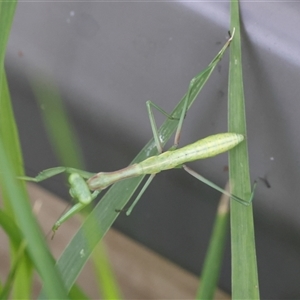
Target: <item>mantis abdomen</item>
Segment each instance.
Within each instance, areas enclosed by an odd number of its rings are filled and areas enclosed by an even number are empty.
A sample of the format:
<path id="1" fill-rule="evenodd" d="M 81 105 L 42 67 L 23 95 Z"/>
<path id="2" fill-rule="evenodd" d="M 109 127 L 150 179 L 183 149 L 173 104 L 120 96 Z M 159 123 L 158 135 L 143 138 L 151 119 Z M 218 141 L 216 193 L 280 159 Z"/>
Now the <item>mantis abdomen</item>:
<path id="1" fill-rule="evenodd" d="M 139 163 L 131 165 L 123 169 L 113 172 L 101 172 L 96 174 L 86 182 L 91 190 L 101 190 L 106 188 L 116 182 L 125 179 L 142 175 L 159 173 L 161 171 L 174 168 L 188 162 L 200 159 L 203 159 L 217 155 L 230 150 L 244 140 L 244 135 L 233 133 L 222 133 L 207 137 L 196 142 L 188 145 L 182 148 L 170 151 L 167 151 L 159 155 L 150 157 L 147 159 Z"/>

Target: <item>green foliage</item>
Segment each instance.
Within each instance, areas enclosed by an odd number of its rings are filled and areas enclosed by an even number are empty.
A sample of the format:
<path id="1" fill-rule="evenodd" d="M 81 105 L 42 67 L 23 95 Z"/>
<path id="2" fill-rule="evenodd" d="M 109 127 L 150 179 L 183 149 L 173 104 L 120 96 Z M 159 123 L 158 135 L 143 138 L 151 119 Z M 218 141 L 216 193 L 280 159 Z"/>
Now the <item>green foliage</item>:
<path id="1" fill-rule="evenodd" d="M 196 299 L 214 299 L 215 290 L 216 290 L 219 277 L 220 270 L 221 268 L 226 239 L 229 230 L 229 201 L 228 196 L 222 195 L 219 205 L 209 245 L 202 270 L 200 279 L 199 283 L 199 287 L 197 292 Z"/>

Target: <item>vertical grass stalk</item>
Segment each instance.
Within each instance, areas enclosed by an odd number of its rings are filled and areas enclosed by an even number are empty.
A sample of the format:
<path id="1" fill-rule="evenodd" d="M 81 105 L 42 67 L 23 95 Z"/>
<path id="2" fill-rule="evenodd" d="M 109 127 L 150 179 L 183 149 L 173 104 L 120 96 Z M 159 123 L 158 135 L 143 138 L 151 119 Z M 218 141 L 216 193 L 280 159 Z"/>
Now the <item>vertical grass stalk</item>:
<path id="1" fill-rule="evenodd" d="M 252 205 L 248 206 L 243 206 L 235 201 L 231 201 L 231 240 L 232 262 L 232 299 L 259 299 L 259 292 L 257 271 L 256 254 L 254 235 L 253 216 Z M 246 137 L 246 125 L 244 95 L 242 71 L 241 42 L 239 12 L 239 2 L 235 0 L 231 0 L 231 33 L 235 28 L 235 34 L 230 49 L 229 83 L 228 94 L 228 116 L 229 132 L 234 132 L 242 134 Z M 247 141 L 247 140 L 229 152 L 229 159 L 231 192 L 241 198 L 246 199 L 250 199 L 251 189 L 248 158 Z"/>

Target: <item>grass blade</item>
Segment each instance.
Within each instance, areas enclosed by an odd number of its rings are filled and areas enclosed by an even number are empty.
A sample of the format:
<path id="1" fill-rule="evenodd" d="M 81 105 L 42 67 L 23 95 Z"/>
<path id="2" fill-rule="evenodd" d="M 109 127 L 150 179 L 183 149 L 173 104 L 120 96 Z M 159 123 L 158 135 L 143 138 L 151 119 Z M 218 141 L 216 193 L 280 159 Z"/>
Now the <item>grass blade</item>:
<path id="1" fill-rule="evenodd" d="M 73 129 L 59 92 L 57 86 L 49 76 L 38 75 L 30 82 L 37 101 L 40 107 L 42 107 L 41 111 L 44 124 L 47 131 L 47 135 L 50 141 L 56 155 L 61 165 L 82 169 L 84 168 L 84 162 L 78 140 L 74 133 Z"/>
<path id="2" fill-rule="evenodd" d="M 68 299 L 62 281 L 58 273 L 54 267 L 54 261 L 45 243 L 44 238 L 34 217 L 32 214 L 31 209 L 26 192 L 24 188 L 24 184 L 17 179 L 17 174 L 14 172 L 9 159 L 6 153 L 2 140 L 0 138 L 0 156 L 1 174 L 0 179 L 2 188 L 5 189 L 7 197 L 11 201 L 10 203 L 14 214 L 20 226 L 21 231 L 27 244 L 27 249 L 31 259 L 43 280 L 48 297 L 54 299 L 61 299 L 59 298 Z"/>
<path id="3" fill-rule="evenodd" d="M 116 283 L 116 280 L 114 275 L 113 270 L 107 258 L 106 246 L 102 243 L 98 243 L 94 250 L 92 256 L 92 260 L 94 264 L 95 273 L 96 273 L 99 285 L 98 284 L 99 289 L 99 293 L 102 297 L 102 299 L 122 299 L 120 291 Z"/>
<path id="4" fill-rule="evenodd" d="M 214 299 L 214 294 L 216 289 L 220 271 L 222 262 L 223 254 L 225 246 L 226 238 L 228 234 L 229 216 L 229 197 L 223 194 L 220 201 L 218 208 L 217 214 L 212 233 L 208 250 L 205 259 L 204 265 L 201 274 L 200 281 L 200 285 L 197 294 L 196 299 Z M 225 190 L 228 190 L 227 186 Z"/>
<path id="5" fill-rule="evenodd" d="M 4 67 L 4 60 L 6 51 L 6 47 L 17 3 L 18 2 L 0 2 L 0 27 L 1 31 L 0 40 L 0 138 L 3 143 L 6 152 L 10 159 L 13 163 L 12 167 L 17 174 L 23 175 L 22 162 L 22 156 L 19 143 L 18 134 L 11 105 L 10 98 Z M 19 259 L 19 263 L 16 268 L 16 272 L 13 273 L 14 280 L 13 297 L 17 298 L 22 297 L 30 297 L 30 288 L 32 277 L 32 270 L 28 257 L 24 256 Z M 2 188 L 1 192 L 3 201 L 3 208 L 5 212 L 12 220 L 14 223 L 14 215 L 8 195 L 8 191 L 5 189 L 0 176 L 0 184 Z M 13 237 L 9 235 L 8 236 L 11 242 L 11 261 L 13 262 L 14 258 L 17 254 L 17 249 L 12 241 Z M 4 172 L 2 165 L 1 167 L 1 172 Z"/>
<path id="6" fill-rule="evenodd" d="M 235 201 L 231 201 L 231 240 L 232 262 L 232 295 L 233 299 L 259 299 L 259 294 L 257 270 L 255 244 L 254 236 L 253 215 L 252 205 L 247 207 L 240 204 Z M 241 45 L 239 11 L 239 2 L 235 0 L 231 0 L 231 32 L 235 27 L 235 34 L 230 49 L 229 87 L 228 98 L 229 102 L 228 113 L 229 132 L 233 132 L 240 133 L 246 136 L 246 125 L 244 96 L 242 70 Z M 247 140 L 229 152 L 230 180 L 232 187 L 232 193 L 244 199 L 249 199 L 251 191 L 248 157 Z"/>

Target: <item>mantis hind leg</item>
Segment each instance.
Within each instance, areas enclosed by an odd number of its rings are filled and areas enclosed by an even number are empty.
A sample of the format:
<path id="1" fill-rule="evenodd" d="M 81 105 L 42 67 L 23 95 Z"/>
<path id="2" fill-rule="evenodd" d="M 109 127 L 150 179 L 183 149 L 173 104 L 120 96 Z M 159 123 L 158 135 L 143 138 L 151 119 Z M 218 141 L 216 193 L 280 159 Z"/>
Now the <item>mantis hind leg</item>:
<path id="1" fill-rule="evenodd" d="M 232 194 L 220 187 L 215 184 L 202 176 L 190 168 L 185 165 L 183 165 L 184 170 L 188 172 L 189 174 L 206 184 L 210 186 L 216 190 L 230 197 L 234 200 L 244 205 L 249 206 L 252 202 L 254 196 L 254 192 L 256 187 L 256 181 L 253 186 L 251 196 L 250 194 L 249 200 L 245 200 Z"/>

